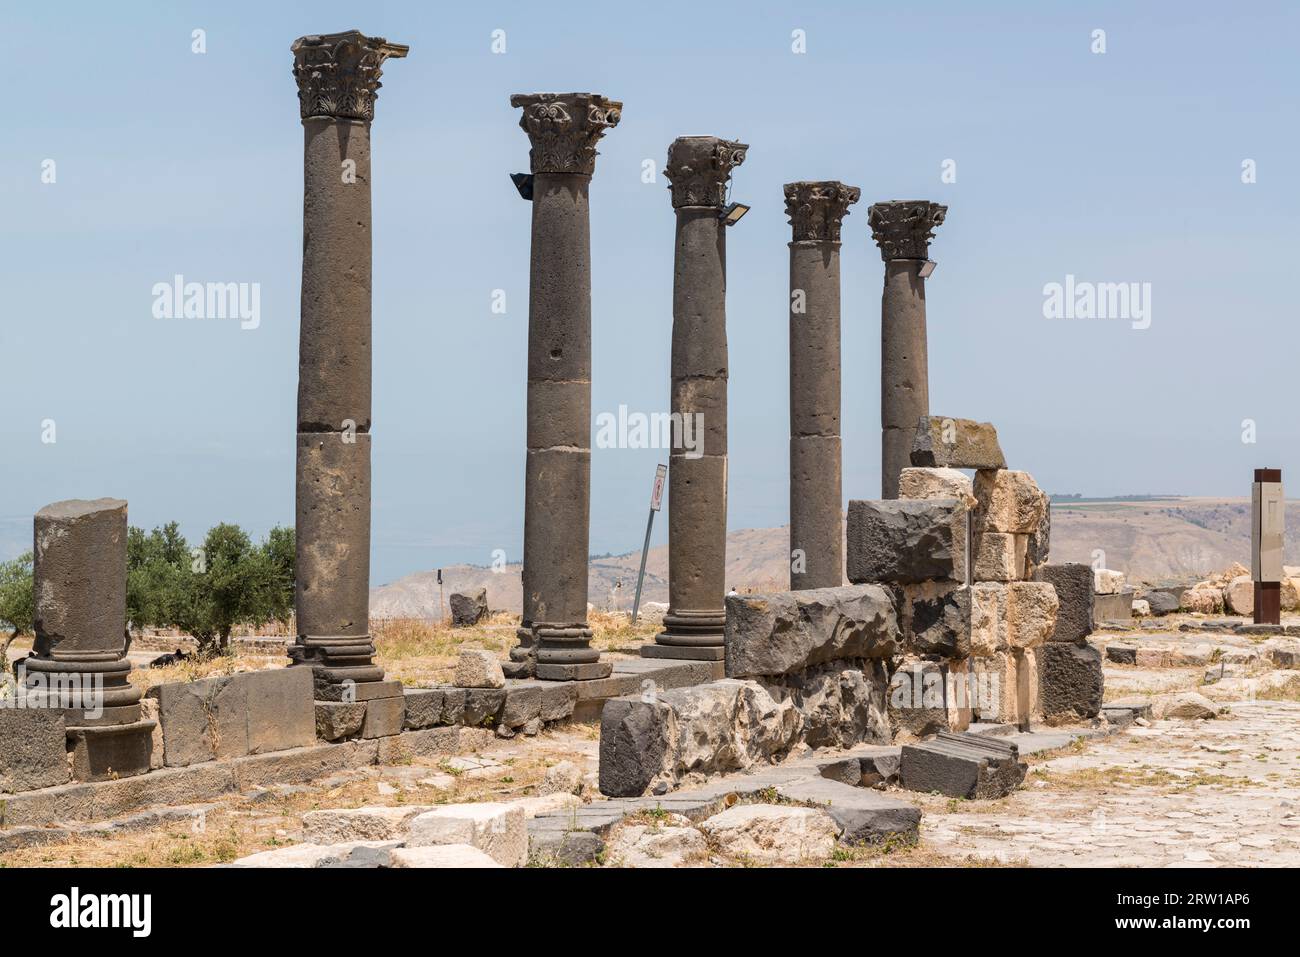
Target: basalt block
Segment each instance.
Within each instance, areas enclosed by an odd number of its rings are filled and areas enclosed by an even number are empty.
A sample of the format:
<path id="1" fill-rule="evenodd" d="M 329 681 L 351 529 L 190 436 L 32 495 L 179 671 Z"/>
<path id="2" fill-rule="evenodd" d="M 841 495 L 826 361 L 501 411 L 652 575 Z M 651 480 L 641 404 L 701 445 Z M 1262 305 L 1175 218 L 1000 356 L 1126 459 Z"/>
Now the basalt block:
<path id="1" fill-rule="evenodd" d="M 918 423 L 911 454 L 911 465 L 919 467 L 933 467 L 967 469 L 1006 469 L 1006 461 L 999 443 L 996 430 L 992 424 L 963 419 L 934 416 L 922 416 Z"/>
<path id="2" fill-rule="evenodd" d="M 1051 642 L 1037 649 L 1038 685 L 1044 719 L 1051 724 L 1096 717 L 1101 712 L 1104 689 L 1104 679 L 1101 654 L 1098 649 L 1087 643 L 1079 645 L 1056 642 Z"/>
<path id="3" fill-rule="evenodd" d="M 1027 772 L 1027 765 L 1020 761 L 1017 745 L 996 736 L 940 732 L 935 740 L 902 747 L 900 782 L 905 789 L 925 793 L 937 793 L 954 798 L 987 800 L 1004 797 L 1020 786 Z"/>
<path id="4" fill-rule="evenodd" d="M 480 588 L 472 592 L 466 593 L 455 592 L 451 595 L 449 600 L 453 627 L 467 627 L 479 624 L 489 616 L 486 588 Z"/>
<path id="5" fill-rule="evenodd" d="M 847 530 L 848 578 L 855 583 L 917 584 L 933 580 L 965 581 L 966 570 L 967 510 L 962 503 L 954 499 L 930 500 L 854 500 L 849 503 Z"/>
<path id="6" fill-rule="evenodd" d="M 909 661 L 900 666 L 891 677 L 888 692 L 888 712 L 892 723 L 898 731 L 918 738 L 950 728 L 948 708 L 948 676 L 946 666 L 934 661 Z"/>
<path id="7" fill-rule="evenodd" d="M 906 652 L 918 656 L 934 656 L 951 659 L 962 659 L 971 654 L 972 597 L 971 590 L 955 583 L 939 581 L 899 586 L 903 641 Z"/>
<path id="8" fill-rule="evenodd" d="M 1058 608 L 1056 624 L 1048 639 L 1054 642 L 1077 643 L 1084 640 L 1092 632 L 1094 615 L 1094 586 L 1092 568 L 1082 563 L 1045 564 L 1035 572 L 1035 579 L 1052 585 L 1058 597 Z"/>
<path id="9" fill-rule="evenodd" d="M 158 702 L 166 766 L 175 767 L 215 760 L 311 746 L 316 743 L 317 718 L 313 690 L 313 675 L 309 668 L 288 667 L 155 686 L 147 694 Z"/>
<path id="10" fill-rule="evenodd" d="M 734 595 L 728 596 L 725 636 L 726 673 L 728 677 L 774 676 L 802 670 L 815 664 L 844 659 L 888 657 L 900 651 L 900 633 L 892 596 L 880 585 L 849 586 L 763 594 Z"/>
<path id="11" fill-rule="evenodd" d="M 66 749 L 64 716 L 60 709 L 0 707 L 0 792 L 9 793 L 67 784 L 70 775 Z"/>

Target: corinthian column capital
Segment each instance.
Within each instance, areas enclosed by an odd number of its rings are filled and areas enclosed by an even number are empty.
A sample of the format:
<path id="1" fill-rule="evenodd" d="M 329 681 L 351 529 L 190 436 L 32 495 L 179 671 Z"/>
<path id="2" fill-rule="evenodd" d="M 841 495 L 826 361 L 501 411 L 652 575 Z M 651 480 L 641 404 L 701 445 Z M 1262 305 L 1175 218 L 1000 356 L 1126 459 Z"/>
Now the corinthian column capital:
<path id="1" fill-rule="evenodd" d="M 596 144 L 607 129 L 616 126 L 621 118 L 622 103 L 594 93 L 535 93 L 511 95 L 511 106 L 524 109 L 519 123 L 531 142 L 530 160 L 532 173 L 568 173 L 593 175 L 597 153 Z"/>
<path id="2" fill-rule="evenodd" d="M 848 214 L 848 207 L 860 200 L 861 190 L 834 180 L 813 182 L 801 181 L 784 185 L 786 212 L 792 227 L 792 239 L 796 242 L 806 241 L 835 242 L 840 241 L 843 218 Z"/>
<path id="3" fill-rule="evenodd" d="M 698 206 L 722 208 L 726 203 L 727 185 L 733 169 L 744 162 L 748 145 L 711 136 L 688 136 L 675 139 L 668 149 L 667 165 L 663 174 L 670 180 L 673 208 Z"/>
<path id="4" fill-rule="evenodd" d="M 924 260 L 928 258 L 928 244 L 936 228 L 945 221 L 947 206 L 927 201 L 895 201 L 875 203 L 869 208 L 868 219 L 873 237 L 879 246 L 883 260 L 912 259 Z"/>
<path id="5" fill-rule="evenodd" d="M 304 120 L 314 117 L 345 118 L 372 121 L 374 117 L 374 104 L 380 84 L 381 69 L 385 59 L 406 57 L 409 46 L 393 43 L 352 30 L 341 33 L 300 37 L 290 46 L 294 57 L 293 73 L 298 84 L 301 116 Z"/>

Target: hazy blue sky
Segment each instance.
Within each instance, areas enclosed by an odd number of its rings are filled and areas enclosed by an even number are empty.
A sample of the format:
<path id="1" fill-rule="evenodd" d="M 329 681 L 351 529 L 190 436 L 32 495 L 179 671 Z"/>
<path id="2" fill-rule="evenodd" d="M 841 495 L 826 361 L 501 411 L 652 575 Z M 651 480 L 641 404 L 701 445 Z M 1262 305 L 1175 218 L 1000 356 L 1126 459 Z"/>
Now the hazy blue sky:
<path id="1" fill-rule="evenodd" d="M 729 235 L 731 527 L 787 522 L 787 246 L 781 184 L 795 179 L 842 179 L 864 191 L 845 224 L 842 250 L 845 498 L 879 495 L 879 255 L 865 222 L 868 203 L 889 198 L 933 198 L 951 209 L 931 249 L 940 266 L 928 286 L 932 412 L 995 422 L 1011 465 L 1031 471 L 1049 492 L 1248 495 L 1251 468 L 1278 465 L 1300 483 L 1295 284 L 1298 215 L 1297 7 L 1281 3 L 507 3 L 7 3 L 0 74 L 8 94 L 0 169 L 4 414 L 0 421 L 0 558 L 30 547 L 31 513 L 51 500 L 109 495 L 128 498 L 132 523 L 148 527 L 176 518 L 193 538 L 218 521 L 236 521 L 256 534 L 293 519 L 293 454 L 301 245 L 301 132 L 289 45 L 298 35 L 356 28 L 412 46 L 409 58 L 387 64 L 374 130 L 374 582 L 442 564 L 521 555 L 529 219 L 506 174 L 527 168 L 528 143 L 507 100 L 512 92 L 590 90 L 624 101 L 623 123 L 604 138 L 592 188 L 594 411 L 664 411 L 669 397 L 673 216 L 664 179 L 642 183 L 643 159 L 662 169 L 667 144 L 678 134 L 719 134 L 752 144 L 732 195 L 754 209 Z M 594 451 L 591 551 L 639 548 L 657 450 Z M 260 283 L 261 324 L 153 319 L 151 287 L 180 273 L 188 280 Z M 1151 322 L 1044 319 L 1043 287 L 1070 274 L 1087 281 L 1151 283 Z M 507 293 L 506 315 L 489 310 L 496 288 Z M 506 54 L 490 52 L 494 29 L 506 31 Z M 1242 184 L 1243 160 L 1255 160 L 1258 182 Z M 190 52 L 196 28 L 206 30 L 207 53 Z M 1241 442 L 1245 418 L 1256 421 L 1257 444 Z M 793 30 L 806 31 L 807 53 L 791 52 Z M 56 183 L 41 183 L 43 160 L 56 161 Z M 1095 29 L 1105 30 L 1106 53 L 1091 53 Z M 45 419 L 55 420 L 57 442 L 41 442 Z M 940 181 L 946 159 L 956 161 L 956 183 Z"/>

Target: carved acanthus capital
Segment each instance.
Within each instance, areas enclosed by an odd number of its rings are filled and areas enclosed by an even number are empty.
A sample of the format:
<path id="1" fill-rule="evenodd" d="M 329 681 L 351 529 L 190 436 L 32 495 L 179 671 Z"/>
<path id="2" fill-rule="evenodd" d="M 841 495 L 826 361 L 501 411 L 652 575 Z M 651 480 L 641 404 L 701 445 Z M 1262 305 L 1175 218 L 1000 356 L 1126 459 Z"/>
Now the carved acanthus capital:
<path id="1" fill-rule="evenodd" d="M 374 104 L 380 84 L 381 69 L 385 59 L 406 57 L 409 46 L 393 43 L 352 30 L 335 34 L 303 36 L 290 45 L 294 58 L 293 72 L 298 85 L 301 117 L 305 120 L 314 117 L 348 118 L 369 121 L 374 119 Z"/>
<path id="2" fill-rule="evenodd" d="M 673 208 L 698 206 L 722 208 L 726 204 L 727 186 L 732 170 L 744 162 L 748 145 L 711 136 L 689 136 L 676 138 L 668 149 L 667 166 L 663 174 L 669 179 Z"/>
<path id="3" fill-rule="evenodd" d="M 530 161 L 532 173 L 558 173 L 593 174 L 597 152 L 596 145 L 606 130 L 617 125 L 621 118 L 622 103 L 593 93 L 537 93 L 511 95 L 510 105 L 524 109 L 519 123 L 531 142 Z"/>
<path id="4" fill-rule="evenodd" d="M 795 242 L 805 241 L 840 242 L 842 220 L 848 213 L 848 207 L 860 200 L 861 189 L 835 181 L 801 182 L 785 184 L 786 213 L 789 218 Z"/>
<path id="5" fill-rule="evenodd" d="M 947 206 L 927 201 L 894 201 L 874 204 L 869 208 L 868 219 L 873 237 L 878 244 L 884 261 L 900 259 L 928 260 L 928 244 L 936 228 L 945 221 Z"/>

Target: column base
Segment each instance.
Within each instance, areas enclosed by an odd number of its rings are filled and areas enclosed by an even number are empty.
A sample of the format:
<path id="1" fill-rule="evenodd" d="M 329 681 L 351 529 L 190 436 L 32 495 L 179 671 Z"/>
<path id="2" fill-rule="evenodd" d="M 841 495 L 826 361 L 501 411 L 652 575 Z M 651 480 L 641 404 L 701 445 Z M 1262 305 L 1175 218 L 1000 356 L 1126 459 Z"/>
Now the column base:
<path id="1" fill-rule="evenodd" d="M 655 646 L 679 649 L 715 649 L 713 657 L 699 657 L 694 660 L 723 660 L 724 656 L 726 614 L 725 609 L 698 611 L 677 611 L 671 609 L 664 617 L 664 631 L 655 636 Z M 643 656 L 656 657 L 648 653 L 644 645 L 642 651 Z M 690 657 L 686 655 L 667 655 L 657 657 Z"/>
<path id="2" fill-rule="evenodd" d="M 288 654 L 294 665 L 312 667 L 318 687 L 321 683 L 337 685 L 352 684 L 359 685 L 383 681 L 384 675 L 383 669 L 372 661 L 376 649 L 369 635 L 355 636 L 318 636 L 300 635 L 295 645 L 289 648 Z"/>
<path id="3" fill-rule="evenodd" d="M 561 681 L 582 680 L 596 680 L 609 677 L 612 672 L 612 663 L 598 661 L 597 662 L 570 664 L 552 664 L 540 663 L 536 664 L 535 677 L 540 680 L 557 680 Z"/>
<path id="4" fill-rule="evenodd" d="M 73 781 L 96 782 L 141 775 L 150 771 L 153 732 L 158 723 L 152 720 L 141 720 L 128 724 L 120 725 L 67 728 L 67 739 L 71 760 Z"/>
<path id="5" fill-rule="evenodd" d="M 509 661 L 502 663 L 503 672 L 506 678 L 525 679 L 535 677 L 537 663 L 536 659 L 537 641 L 531 626 L 525 624 L 516 629 L 517 644 L 509 652 Z"/>
<path id="6" fill-rule="evenodd" d="M 706 661 L 725 661 L 725 647 L 721 645 L 701 646 L 656 644 L 643 645 L 640 650 L 641 657 L 645 658 Z"/>

